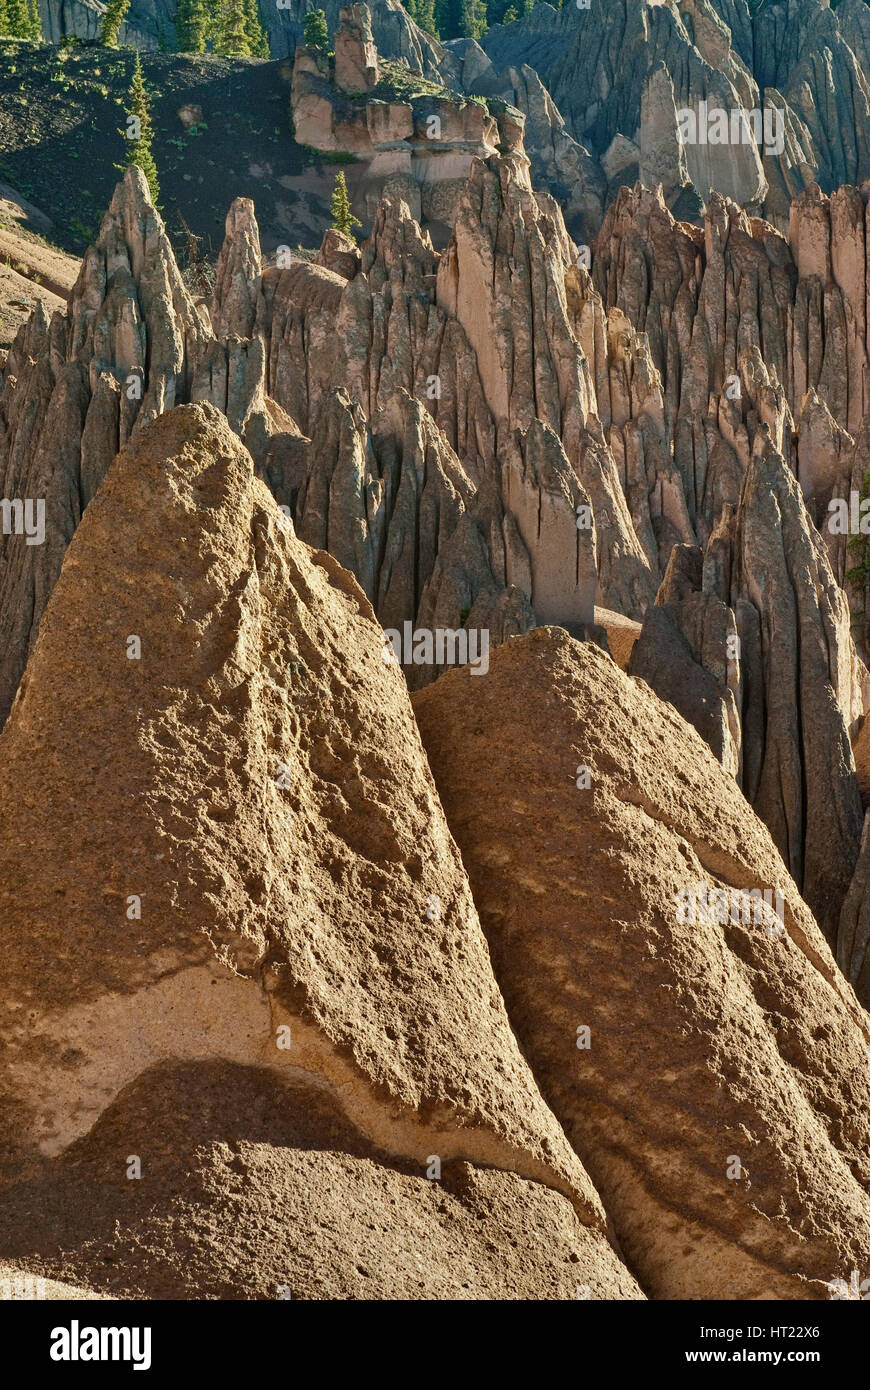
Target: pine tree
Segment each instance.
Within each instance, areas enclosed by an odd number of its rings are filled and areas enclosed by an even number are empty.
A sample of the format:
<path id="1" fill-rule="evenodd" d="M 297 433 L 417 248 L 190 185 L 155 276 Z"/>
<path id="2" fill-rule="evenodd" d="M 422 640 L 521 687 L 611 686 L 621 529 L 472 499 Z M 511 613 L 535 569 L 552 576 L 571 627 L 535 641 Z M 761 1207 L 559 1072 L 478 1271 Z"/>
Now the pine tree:
<path id="1" fill-rule="evenodd" d="M 258 0 L 244 0 L 244 8 L 246 24 L 246 30 L 251 56 L 267 59 L 271 56 L 269 42 L 261 23 Z"/>
<path id="2" fill-rule="evenodd" d="M 442 40 L 460 37 L 479 38 L 487 32 L 487 13 L 485 0 L 434 0 L 435 20 Z"/>
<path id="3" fill-rule="evenodd" d="M 214 53 L 226 57 L 251 57 L 251 47 L 248 36 L 246 8 L 246 0 L 223 0 L 223 5 L 215 12 L 212 30 L 213 48 Z"/>
<path id="4" fill-rule="evenodd" d="M 225 39 L 224 56 L 240 57 L 245 56 L 250 56 L 250 45 L 248 39 L 244 0 L 230 0 L 228 7 L 227 21 L 224 31 Z"/>
<path id="5" fill-rule="evenodd" d="M 353 236 L 353 227 L 363 225 L 352 213 L 344 172 L 340 170 L 336 176 L 331 202 L 332 226 L 350 236 Z"/>
<path id="6" fill-rule="evenodd" d="M 29 17 L 27 7 L 27 0 L 6 0 L 4 20 L 3 34 L 10 37 L 23 38 L 28 37 Z"/>
<path id="7" fill-rule="evenodd" d="M 459 36 L 475 39 L 479 39 L 486 33 L 487 27 L 485 5 L 479 0 L 460 0 L 459 11 Z"/>
<path id="8" fill-rule="evenodd" d="M 131 88 L 129 115 L 137 118 L 138 124 L 137 139 L 128 139 L 126 156 L 123 167 L 136 165 L 142 170 L 148 184 L 153 204 L 157 208 L 159 195 L 159 184 L 157 170 L 152 150 L 153 130 L 151 123 L 148 95 L 143 75 L 139 55 L 137 51 Z"/>
<path id="9" fill-rule="evenodd" d="M 179 0 L 175 18 L 177 50 L 182 53 L 200 53 L 205 51 L 209 17 L 203 0 Z"/>
<path id="10" fill-rule="evenodd" d="M 435 0 L 407 0 L 406 8 L 410 15 L 421 29 L 436 38 L 440 38 L 435 17 Z"/>
<path id="11" fill-rule="evenodd" d="M 28 0 L 28 16 L 27 37 L 36 42 L 41 42 L 43 38 L 41 23 L 37 0 Z"/>
<path id="12" fill-rule="evenodd" d="M 519 17 L 517 10 L 513 5 L 510 5 L 505 12 L 500 23 L 508 25 L 516 21 Z"/>
<path id="13" fill-rule="evenodd" d="M 117 47 L 120 28 L 131 0 L 108 0 L 107 8 L 101 20 L 99 34 L 100 43 L 108 47 Z"/>
<path id="14" fill-rule="evenodd" d="M 329 52 L 330 43 L 326 17 L 323 9 L 315 9 L 305 16 L 303 25 L 305 46 L 325 54 Z"/>

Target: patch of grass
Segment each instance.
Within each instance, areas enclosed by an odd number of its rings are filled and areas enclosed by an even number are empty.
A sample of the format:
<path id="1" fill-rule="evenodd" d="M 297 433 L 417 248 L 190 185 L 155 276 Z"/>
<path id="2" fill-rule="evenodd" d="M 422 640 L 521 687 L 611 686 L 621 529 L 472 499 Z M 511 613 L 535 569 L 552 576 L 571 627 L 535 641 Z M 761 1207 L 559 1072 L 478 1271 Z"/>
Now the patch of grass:
<path id="1" fill-rule="evenodd" d="M 300 146 L 305 152 L 309 163 L 320 162 L 333 165 L 344 165 L 356 163 L 358 157 L 353 153 L 341 151 L 320 151 L 309 145 Z"/>

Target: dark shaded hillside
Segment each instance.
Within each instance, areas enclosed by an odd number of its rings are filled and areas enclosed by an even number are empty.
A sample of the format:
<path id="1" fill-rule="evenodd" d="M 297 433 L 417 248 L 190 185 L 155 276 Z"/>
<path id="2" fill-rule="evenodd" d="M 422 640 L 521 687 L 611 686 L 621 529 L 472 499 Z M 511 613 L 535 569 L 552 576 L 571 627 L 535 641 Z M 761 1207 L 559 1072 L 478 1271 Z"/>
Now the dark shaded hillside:
<path id="1" fill-rule="evenodd" d="M 218 249 L 223 238 L 225 214 L 234 195 L 255 198 L 267 247 L 285 238 L 292 244 L 320 238 L 335 171 L 311 162 L 313 156 L 294 141 L 290 121 L 289 83 L 282 78 L 282 63 L 146 52 L 140 56 L 151 99 L 162 206 L 174 243 L 184 245 L 181 213 L 207 254 Z M 0 49 L 0 175 L 45 211 L 55 223 L 54 241 L 79 255 L 95 236 L 99 220 L 111 197 L 125 149 L 123 136 L 135 53 L 128 49 L 109 50 L 90 43 L 70 50 L 5 41 Z M 187 131 L 178 114 L 185 104 L 202 107 L 202 123 Z"/>

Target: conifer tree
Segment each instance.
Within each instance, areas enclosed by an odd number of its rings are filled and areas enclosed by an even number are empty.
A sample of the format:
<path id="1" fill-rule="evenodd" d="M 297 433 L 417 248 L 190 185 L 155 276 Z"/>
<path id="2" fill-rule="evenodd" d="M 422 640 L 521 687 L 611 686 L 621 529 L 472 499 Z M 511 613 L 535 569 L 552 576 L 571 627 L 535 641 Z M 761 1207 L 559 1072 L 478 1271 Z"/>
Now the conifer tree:
<path id="1" fill-rule="evenodd" d="M 28 12 L 28 28 L 27 37 L 36 42 L 41 42 L 43 38 L 41 23 L 37 0 L 28 0 L 27 8 Z"/>
<path id="2" fill-rule="evenodd" d="M 205 51 L 209 22 L 209 16 L 203 0 L 179 0 L 175 18 L 177 50 L 182 53 L 200 53 Z"/>
<path id="3" fill-rule="evenodd" d="M 4 9 L 2 33 L 7 37 L 25 38 L 29 36 L 28 31 L 29 17 L 27 7 L 27 0 L 6 0 Z"/>
<path id="4" fill-rule="evenodd" d="M 226 56 L 237 57 L 250 56 L 250 45 L 248 40 L 246 18 L 243 0 L 230 0 L 226 7 L 224 24 L 222 28 L 223 46 L 215 50 Z"/>
<path id="5" fill-rule="evenodd" d="M 268 41 L 262 27 L 259 13 L 258 0 L 223 0 L 214 15 L 210 31 L 213 52 L 226 57 L 270 57 Z"/>
<path id="6" fill-rule="evenodd" d="M 480 38 L 487 32 L 487 9 L 485 0 L 434 0 L 435 18 L 441 39 L 450 39 L 459 37 Z"/>
<path id="7" fill-rule="evenodd" d="M 123 167 L 138 165 L 145 176 L 154 206 L 158 206 L 159 190 L 158 175 L 152 149 L 153 132 L 147 90 L 143 76 L 139 55 L 137 51 L 131 89 L 128 115 L 137 119 L 136 138 L 127 139 L 127 150 Z"/>
<path id="8" fill-rule="evenodd" d="M 352 213 L 344 172 L 340 170 L 336 176 L 331 202 L 332 226 L 350 236 L 353 236 L 353 228 L 361 226 L 361 222 Z"/>
<path id="9" fill-rule="evenodd" d="M 251 56 L 268 59 L 271 55 L 268 38 L 262 26 L 258 0 L 244 0 L 244 5 L 246 24 L 246 30 Z"/>
<path id="10" fill-rule="evenodd" d="M 99 33 L 100 42 L 108 47 L 117 47 L 120 28 L 131 0 L 108 0 L 107 8 L 101 19 Z"/>
<path id="11" fill-rule="evenodd" d="M 435 17 L 435 0 L 407 0 L 406 9 L 419 27 L 429 34 L 436 38 L 440 38 Z"/>
<path id="12" fill-rule="evenodd" d="M 329 52 L 330 43 L 326 17 L 323 9 L 315 9 L 306 15 L 303 22 L 304 42 L 306 47 L 319 51 L 325 54 Z"/>

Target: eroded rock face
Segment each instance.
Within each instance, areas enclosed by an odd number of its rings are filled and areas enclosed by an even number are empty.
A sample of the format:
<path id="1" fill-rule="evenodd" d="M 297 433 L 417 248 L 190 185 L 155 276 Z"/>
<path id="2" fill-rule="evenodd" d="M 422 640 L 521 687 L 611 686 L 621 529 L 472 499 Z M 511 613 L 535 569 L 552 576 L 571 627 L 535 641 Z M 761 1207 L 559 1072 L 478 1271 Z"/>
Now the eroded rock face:
<path id="1" fill-rule="evenodd" d="M 213 302 L 214 330 L 207 306 L 194 304 L 184 286 L 162 220 L 153 206 L 143 174 L 133 166 L 118 185 L 95 245 L 88 250 L 65 310 L 47 319 L 40 305 L 17 336 L 7 357 L 0 400 L 0 494 L 44 505 L 43 540 L 20 533 L 0 534 L 0 722 L 6 718 L 67 546 L 83 512 L 96 493 L 118 449 L 146 424 L 179 403 L 204 400 L 218 406 L 255 454 L 258 465 L 266 474 L 300 433 L 293 419 L 265 394 L 267 359 L 260 323 L 265 311 L 261 286 L 259 236 L 252 202 L 237 198 L 227 218 L 227 237 L 219 259 Z"/>
<path id="2" fill-rule="evenodd" d="M 701 739 L 671 708 L 625 675 L 591 643 L 576 643 L 557 629 L 537 629 L 497 650 L 486 681 L 453 672 L 414 697 L 417 718 L 453 834 L 461 847 L 513 1025 L 549 1101 L 598 1185 L 626 1256 L 650 1295 L 660 1298 L 828 1298 L 827 1282 L 867 1258 L 870 1227 L 868 1024 L 764 827 Z M 705 889 L 781 889 L 783 916 L 742 923 L 743 905 L 726 925 L 679 921 L 680 893 Z"/>
<path id="3" fill-rule="evenodd" d="M 104 1114 L 88 1137 L 34 1180 L 0 1195 L 5 1247 L 21 1251 L 16 1285 L 33 1288 L 37 1271 L 66 1272 L 111 1296 L 171 1299 L 488 1299 L 496 1295 L 520 1299 L 641 1298 L 636 1283 L 616 1260 L 604 1236 L 581 1225 L 564 1196 L 512 1173 L 459 1161 L 444 1163 L 440 1181 L 428 1180 L 417 1165 L 380 1150 L 351 1122 L 327 1090 L 300 1077 L 281 1080 L 261 1070 L 217 1062 L 159 1067 L 143 1075 Z M 93 1298 L 99 1294 L 46 1280 L 38 1286 L 41 1297 Z M 124 1177 L 130 1139 L 144 1161 L 142 1179 L 134 1184 Z"/>
<path id="4" fill-rule="evenodd" d="M 381 198 L 406 201 L 415 218 L 443 233 L 453 222 L 456 206 L 474 158 L 492 156 L 498 148 L 512 149 L 517 159 L 528 163 L 523 147 L 524 114 L 502 98 L 487 104 L 476 97 L 471 101 L 454 88 L 424 86 L 417 96 L 397 90 L 391 70 L 385 71 L 383 84 L 367 5 L 352 5 L 340 10 L 333 57 L 305 47 L 298 48 L 294 57 L 291 96 L 295 136 L 299 142 L 322 151 L 347 153 L 368 166 L 355 181 L 354 209 L 369 226 L 375 221 Z"/>
<path id="5" fill-rule="evenodd" d="M 769 0 L 754 8 L 739 0 L 663 0 L 659 3 L 614 0 L 613 4 L 533 12 L 508 27 L 494 27 L 481 43 L 494 69 L 531 63 L 564 119 L 569 134 L 599 161 L 608 179 L 607 203 L 644 168 L 649 188 L 661 181 L 676 216 L 695 221 L 715 192 L 787 231 L 791 201 L 815 181 L 829 194 L 843 184 L 858 184 L 870 176 L 870 43 L 864 0 L 845 0 L 834 10 L 823 0 Z"/>
<path id="6" fill-rule="evenodd" d="M 194 367 L 208 334 L 184 288 L 160 220 L 152 208 L 141 172 L 131 169 L 117 190 L 96 245 L 87 252 L 65 314 L 55 313 L 49 324 L 40 305 L 16 339 L 7 358 L 0 411 L 2 445 L 0 493 L 7 498 L 42 500 L 45 508 L 45 542 L 35 544 L 19 533 L 0 536 L 0 720 L 6 717 L 67 544 L 87 501 L 98 486 L 117 448 L 126 441 L 136 424 L 189 397 Z"/>
<path id="7" fill-rule="evenodd" d="M 262 269 L 259 232 L 251 199 L 237 198 L 232 204 L 226 219 L 226 236 L 218 258 L 210 314 L 213 331 L 219 339 L 234 336 L 248 339 L 253 337 L 263 314 L 261 279 Z"/>
<path id="8" fill-rule="evenodd" d="M 870 896 L 870 817 L 865 816 L 861 846 L 853 878 L 843 904 L 838 926 L 837 951 L 838 962 L 865 1008 L 870 1008 L 870 912 L 867 907 Z"/>
<path id="9" fill-rule="evenodd" d="M 36 1185 L 77 1183 L 72 1154 L 99 1168 L 109 1129 L 136 1093 L 135 1113 L 160 1121 L 165 1068 L 177 1068 L 168 1095 L 209 1086 L 210 1067 L 218 1070 L 210 1137 L 320 1149 L 330 1124 L 348 1158 L 309 1174 L 315 1209 L 334 1181 L 371 1183 L 377 1162 L 386 1162 L 383 1180 L 437 1246 L 440 1217 L 423 1185 L 431 1154 L 460 1165 L 459 1186 L 504 1219 L 511 1203 L 530 1199 L 556 1240 L 578 1250 L 600 1287 L 636 1296 L 636 1288 L 607 1243 L 601 1201 L 540 1095 L 510 1031 L 462 866 L 439 806 L 399 671 L 382 661 L 382 635 L 360 586 L 331 556 L 300 543 L 255 475 L 253 462 L 218 410 L 200 404 L 172 410 L 138 433 L 112 468 L 71 543 L 2 741 L 2 773 L 17 796 L 4 795 L 0 844 L 5 973 L 2 997 L 2 1175 L 11 1222 Z M 237 1106 L 228 1119 L 229 1069 L 247 1068 L 272 1108 L 281 1096 L 286 1130 L 245 1128 Z M 73 720 L 88 754 L 71 767 L 62 749 Z M 400 1263 L 380 1270 L 381 1292 L 409 1287 Z M 543 1269 L 524 1285 L 550 1297 L 561 1280 Z M 45 817 L 45 788 L 64 764 L 63 791 Z M 158 1162 L 154 1179 L 164 1202 L 176 1187 Z M 275 1180 L 263 1152 L 250 1159 L 266 1187 Z M 350 1276 L 351 1235 L 347 1237 L 335 1288 Z M 202 1275 L 197 1291 L 217 1276 L 207 1251 Z M 309 1128 L 313 1086 L 325 1100 Z M 226 1162 L 219 1145 L 212 1159 L 226 1184 Z M 477 1176 L 480 1163 L 503 1172 L 505 1178 Z M 253 1220 L 263 1190 L 242 1209 Z M 167 1289 L 165 1267 L 148 1288 Z M 203 1176 L 186 1189 L 195 1205 Z"/>
<path id="10" fill-rule="evenodd" d="M 341 10 L 334 36 L 335 68 L 335 80 L 340 89 L 346 93 L 366 92 L 376 85 L 378 80 L 378 58 L 372 35 L 370 10 L 366 4 L 353 4 Z"/>
<path id="11" fill-rule="evenodd" d="M 597 401 L 591 361 L 580 342 L 584 311 L 580 273 L 571 263 L 571 247 L 558 209 L 534 195 L 525 176 L 507 157 L 477 165 L 469 181 L 455 222 L 453 238 L 438 266 L 438 303 L 461 324 L 475 353 L 487 403 L 499 427 L 527 429 L 534 419 L 540 419 L 560 437 L 568 459 L 593 505 L 601 560 L 598 601 L 634 617 L 641 616 L 652 596 L 652 572 L 634 529 L 615 465 L 596 413 Z"/>
<path id="12" fill-rule="evenodd" d="M 736 520 L 730 604 L 736 613 L 743 670 L 744 792 L 771 832 L 792 874 L 830 939 L 835 942 L 839 913 L 857 858 L 862 822 L 861 803 L 849 740 L 857 698 L 848 604 L 831 571 L 823 543 L 806 515 L 796 478 L 774 449 L 759 439 L 746 479 Z"/>
<path id="13" fill-rule="evenodd" d="M 703 553 L 699 548 L 676 546 L 654 605 L 648 610 L 628 667 L 631 675 L 643 680 L 663 699 L 669 701 L 702 736 L 726 771 L 739 779 L 741 763 L 740 678 L 736 619 L 731 609 L 716 596 L 703 593 Z"/>
<path id="14" fill-rule="evenodd" d="M 758 434 L 735 513 L 728 508 L 705 548 L 676 547 L 654 609 L 649 610 L 629 669 L 675 706 L 702 735 L 769 828 L 789 870 L 834 945 L 837 939 L 839 915 L 857 859 L 862 819 L 861 798 L 849 736 L 859 723 L 863 702 L 860 668 L 851 634 L 848 600 L 836 581 L 824 542 L 807 514 L 796 478 L 765 432 Z"/>
<path id="15" fill-rule="evenodd" d="M 348 283 L 321 267 L 301 264 L 264 274 L 265 330 L 269 344 L 268 389 L 315 438 L 313 474 L 298 500 L 301 535 L 332 548 L 329 530 L 347 535 L 346 510 L 353 512 L 354 541 L 340 548 L 388 627 L 416 620 L 422 626 L 487 630 L 491 645 L 533 624 L 536 613 L 579 629 L 592 624 L 595 601 L 641 614 L 651 595 L 650 565 L 637 540 L 614 461 L 595 413 L 595 390 L 585 349 L 596 347 L 590 305 L 580 302 L 579 273 L 569 265 L 571 245 L 557 208 L 530 193 L 524 164 L 509 154 L 474 172 L 447 256 L 440 257 L 403 204 L 383 203 L 371 238 L 362 246 L 359 272 Z M 496 241 L 497 277 L 489 288 L 480 262 L 490 237 Z M 495 187 L 500 178 L 509 194 L 498 230 Z M 527 360 L 533 335 L 542 364 L 533 384 Z M 474 225 L 474 207 L 484 186 L 488 223 Z M 510 363 L 512 403 L 506 407 L 500 363 Z M 497 349 L 485 344 L 488 313 L 496 315 Z M 336 424 L 336 410 L 352 412 L 354 422 L 348 430 Z M 344 381 L 346 397 L 339 408 L 334 381 Z M 441 475 L 459 479 L 442 496 Z M 327 480 L 348 478 L 347 494 Z M 551 381 L 546 362 L 563 376 Z"/>

